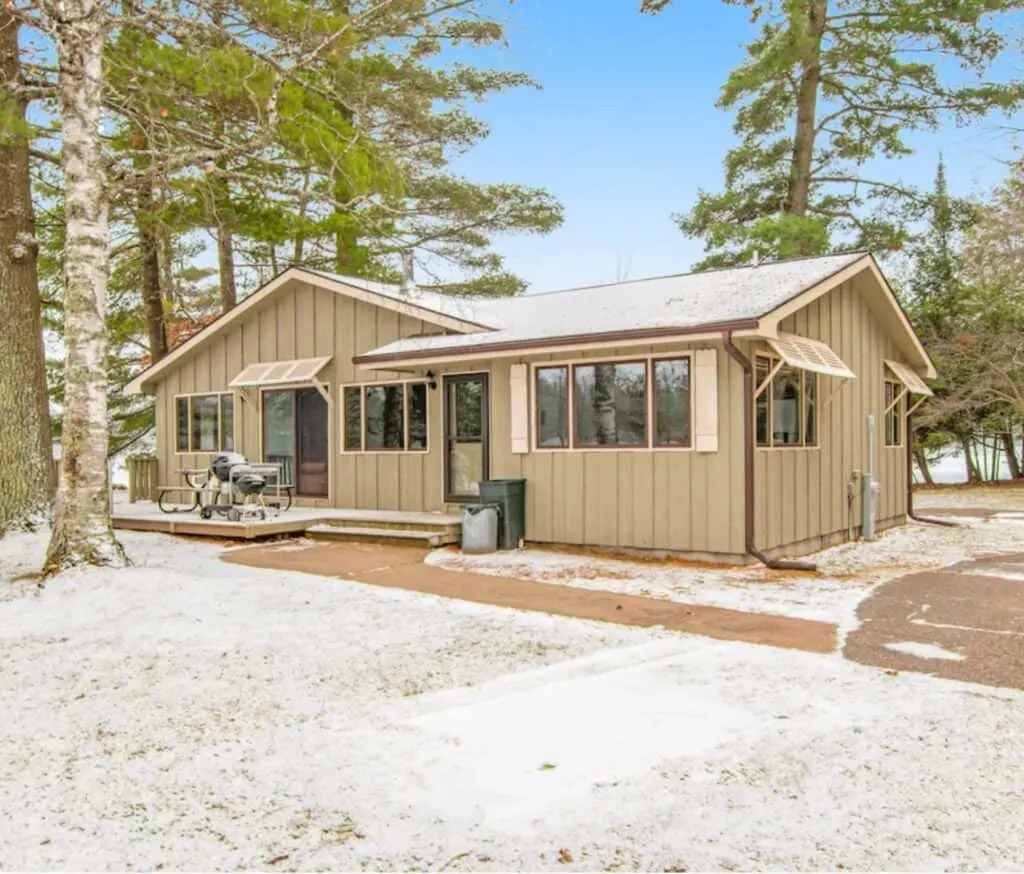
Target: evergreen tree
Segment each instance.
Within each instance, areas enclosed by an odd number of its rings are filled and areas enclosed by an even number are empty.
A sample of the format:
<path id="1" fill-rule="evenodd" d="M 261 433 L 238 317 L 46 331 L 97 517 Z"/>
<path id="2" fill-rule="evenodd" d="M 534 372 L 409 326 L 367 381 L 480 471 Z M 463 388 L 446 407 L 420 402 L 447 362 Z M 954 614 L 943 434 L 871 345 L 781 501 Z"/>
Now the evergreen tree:
<path id="1" fill-rule="evenodd" d="M 709 255 L 701 265 L 707 267 L 746 262 L 756 253 L 776 257 L 824 253 L 837 243 L 885 251 L 902 248 L 914 223 L 925 215 L 930 199 L 909 185 L 870 175 L 865 166 L 878 159 L 900 158 L 913 152 L 906 136 L 914 131 L 935 129 L 945 119 L 968 123 L 996 110 L 1010 111 L 1020 105 L 1024 89 L 1019 81 L 990 82 L 989 68 L 1008 46 L 1004 13 L 1020 8 L 1017 0 L 724 0 L 731 5 L 748 7 L 760 33 L 747 47 L 747 59 L 730 74 L 721 92 L 719 106 L 736 112 L 734 129 L 740 143 L 726 155 L 724 189 L 718 193 L 702 190 L 694 208 L 678 220 L 685 234 L 703 239 Z M 641 9 L 656 14 L 672 0 L 642 0 Z M 954 64 L 962 69 L 951 76 L 948 71 Z M 966 85 L 954 80 L 970 74 Z"/>

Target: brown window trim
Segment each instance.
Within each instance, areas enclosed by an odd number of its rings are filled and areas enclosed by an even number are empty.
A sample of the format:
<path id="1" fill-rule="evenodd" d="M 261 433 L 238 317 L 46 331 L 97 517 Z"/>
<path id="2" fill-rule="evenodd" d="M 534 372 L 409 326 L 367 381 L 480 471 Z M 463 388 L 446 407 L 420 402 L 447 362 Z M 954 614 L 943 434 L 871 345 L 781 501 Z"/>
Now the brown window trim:
<path id="1" fill-rule="evenodd" d="M 430 414 L 430 389 L 427 379 L 418 379 L 357 383 L 339 383 L 340 407 L 340 454 L 353 456 L 358 455 L 392 455 L 399 454 L 420 455 L 429 454 L 431 443 L 429 432 Z M 366 448 L 366 388 L 381 388 L 398 385 L 403 388 L 403 447 L 384 447 Z M 413 384 L 425 386 L 427 433 L 426 446 L 422 448 L 410 448 L 410 388 Z M 345 445 L 347 415 L 345 394 L 347 389 L 358 389 L 360 398 L 360 436 L 358 449 L 348 449 Z"/>
<path id="2" fill-rule="evenodd" d="M 774 403 L 771 382 L 765 389 L 768 399 L 768 443 L 757 442 L 756 427 L 754 431 L 755 448 L 759 450 L 820 450 L 820 419 L 817 415 L 819 411 L 818 373 L 800 368 L 793 368 L 801 372 L 801 394 L 800 398 L 801 434 L 806 435 L 806 392 L 804 388 L 808 376 L 815 381 L 814 395 L 815 401 L 815 436 L 813 442 L 804 441 L 791 444 L 774 444 Z M 753 371 L 756 379 L 758 358 L 768 362 L 769 372 L 781 358 L 777 355 L 765 352 L 756 352 L 754 356 Z M 754 398 L 754 420 L 756 425 L 756 409 L 758 398 Z"/>
<path id="3" fill-rule="evenodd" d="M 887 413 L 883 411 L 890 401 L 886 397 L 886 387 L 892 385 L 894 399 L 907 388 L 900 380 L 883 377 L 883 409 L 882 424 L 883 448 L 888 449 L 901 449 L 905 447 L 905 417 L 903 413 L 906 404 L 907 396 L 900 397 L 890 412 Z M 894 443 L 888 442 L 887 427 L 887 421 L 890 416 L 894 417 L 899 433 L 899 441 Z"/>
<path id="4" fill-rule="evenodd" d="M 693 388 L 693 358 L 692 353 L 681 353 L 677 355 L 668 355 L 649 358 L 648 376 L 649 408 L 649 420 L 650 444 L 653 449 L 691 449 L 694 441 L 694 404 L 695 400 Z M 685 360 L 687 361 L 688 403 L 688 439 L 686 443 L 657 443 L 657 417 L 655 371 L 655 367 L 658 362 Z"/>
<path id="5" fill-rule="evenodd" d="M 534 446 L 545 451 L 567 451 L 572 449 L 572 442 L 573 394 L 571 385 L 572 375 L 572 366 L 568 364 L 534 365 L 533 371 L 534 375 L 533 384 L 534 393 L 533 397 L 534 427 Z M 539 405 L 540 399 L 540 373 L 544 370 L 564 370 L 566 374 L 566 404 L 567 408 L 566 421 L 566 438 L 567 442 L 563 444 L 547 445 L 542 444 L 540 437 L 540 430 L 541 426 Z"/>
<path id="6" fill-rule="evenodd" d="M 530 452 L 585 452 L 609 450 L 640 451 L 663 453 L 694 451 L 694 411 L 695 397 L 693 389 L 694 372 L 693 368 L 694 350 L 690 349 L 684 351 L 607 359 L 575 359 L 537 362 L 530 365 L 533 372 L 530 414 L 533 420 Z M 646 366 L 646 422 L 648 438 L 645 444 L 575 444 L 575 377 L 574 368 L 604 364 L 622 364 L 643 362 Z M 688 359 L 690 378 L 690 441 L 686 444 L 659 444 L 654 442 L 655 415 L 653 389 L 653 361 Z M 538 391 L 537 370 L 568 369 L 569 411 L 569 445 L 559 446 L 552 445 L 548 446 L 541 445 L 539 438 Z"/>
<path id="7" fill-rule="evenodd" d="M 174 407 L 175 443 L 174 456 L 191 455 L 218 455 L 222 453 L 236 451 L 224 449 L 224 436 L 222 423 L 223 415 L 223 398 L 227 396 L 232 398 L 233 425 L 231 437 L 233 446 L 237 445 L 236 416 L 235 393 L 231 391 L 205 391 L 177 394 L 173 395 Z M 192 398 L 217 398 L 217 444 L 218 448 L 213 450 L 192 448 Z M 180 400 L 187 400 L 188 442 L 188 448 L 183 450 L 179 448 L 178 439 L 178 405 Z"/>
<path id="8" fill-rule="evenodd" d="M 605 451 L 609 450 L 628 451 L 648 450 L 652 448 L 650 422 L 651 418 L 650 373 L 649 358 L 630 358 L 621 360 L 587 360 L 576 362 L 571 365 L 571 396 L 570 414 L 572 421 L 570 436 L 573 449 L 587 451 Z M 620 444 L 578 443 L 576 429 L 576 409 L 575 402 L 576 370 L 581 367 L 620 366 L 618 365 L 641 364 L 645 367 L 644 380 L 645 396 L 644 400 L 645 442 L 641 444 Z"/>

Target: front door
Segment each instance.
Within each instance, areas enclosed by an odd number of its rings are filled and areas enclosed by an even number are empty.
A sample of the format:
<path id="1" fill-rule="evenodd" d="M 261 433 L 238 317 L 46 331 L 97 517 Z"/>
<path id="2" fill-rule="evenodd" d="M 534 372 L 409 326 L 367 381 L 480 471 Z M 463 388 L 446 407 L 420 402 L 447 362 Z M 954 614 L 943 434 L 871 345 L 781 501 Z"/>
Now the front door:
<path id="1" fill-rule="evenodd" d="M 470 500 L 479 496 L 479 482 L 489 477 L 489 446 L 488 435 L 489 397 L 488 374 L 482 373 L 450 376 L 444 378 L 445 501 L 454 502 Z"/>
<path id="2" fill-rule="evenodd" d="M 329 415 L 327 403 L 316 388 L 267 391 L 263 392 L 263 459 L 281 465 L 283 483 L 295 485 L 295 494 L 306 497 L 327 497 L 329 493 Z"/>

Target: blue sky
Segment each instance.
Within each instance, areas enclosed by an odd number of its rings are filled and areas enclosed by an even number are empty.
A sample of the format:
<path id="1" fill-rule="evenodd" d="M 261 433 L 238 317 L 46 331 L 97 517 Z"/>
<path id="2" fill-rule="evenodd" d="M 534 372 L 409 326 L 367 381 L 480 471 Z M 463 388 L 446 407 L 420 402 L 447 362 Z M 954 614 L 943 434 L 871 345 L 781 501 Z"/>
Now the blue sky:
<path id="1" fill-rule="evenodd" d="M 565 204 L 564 227 L 547 237 L 510 237 L 497 242 L 511 269 L 529 282 L 533 292 L 685 271 L 701 256 L 702 243 L 682 236 L 671 219 L 672 213 L 684 211 L 694 202 L 698 187 L 719 188 L 722 158 L 733 143 L 730 115 L 715 108 L 719 88 L 730 70 L 743 59 L 743 46 L 753 33 L 745 10 L 714 0 L 681 0 L 657 17 L 639 14 L 639 0 L 515 0 L 514 4 L 495 3 L 508 22 L 509 48 L 472 52 L 473 62 L 527 72 L 540 82 L 542 90 L 525 89 L 493 98 L 473 109 L 492 126 L 490 138 L 458 161 L 457 170 L 476 181 L 506 181 L 545 187 Z M 945 156 L 952 191 L 963 194 L 981 191 L 998 181 L 1005 171 L 999 160 L 1010 157 L 1012 142 L 995 128 L 1005 120 L 994 118 L 979 126 L 914 136 L 918 155 L 883 169 L 889 177 L 930 185 L 940 150 Z"/>

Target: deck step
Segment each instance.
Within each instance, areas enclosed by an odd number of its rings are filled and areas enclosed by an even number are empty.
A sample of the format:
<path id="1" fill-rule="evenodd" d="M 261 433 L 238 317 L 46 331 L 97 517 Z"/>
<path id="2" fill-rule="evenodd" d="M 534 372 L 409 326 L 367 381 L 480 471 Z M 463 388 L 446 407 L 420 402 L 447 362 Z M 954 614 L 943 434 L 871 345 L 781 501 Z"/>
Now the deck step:
<path id="1" fill-rule="evenodd" d="M 426 546 L 432 548 L 458 543 L 460 539 L 459 531 L 407 529 L 385 527 L 343 526 L 336 524 L 317 524 L 307 529 L 306 536 L 315 540 L 354 541 Z"/>
<path id="2" fill-rule="evenodd" d="M 317 523 L 321 526 L 349 529 L 364 529 L 374 531 L 393 531 L 420 532 L 443 535 L 452 535 L 458 538 L 461 533 L 461 521 L 452 521 L 443 517 L 435 521 L 421 518 L 402 519 L 400 514 L 393 519 L 370 516 L 363 518 L 352 516 L 338 517 L 326 516 Z"/>

